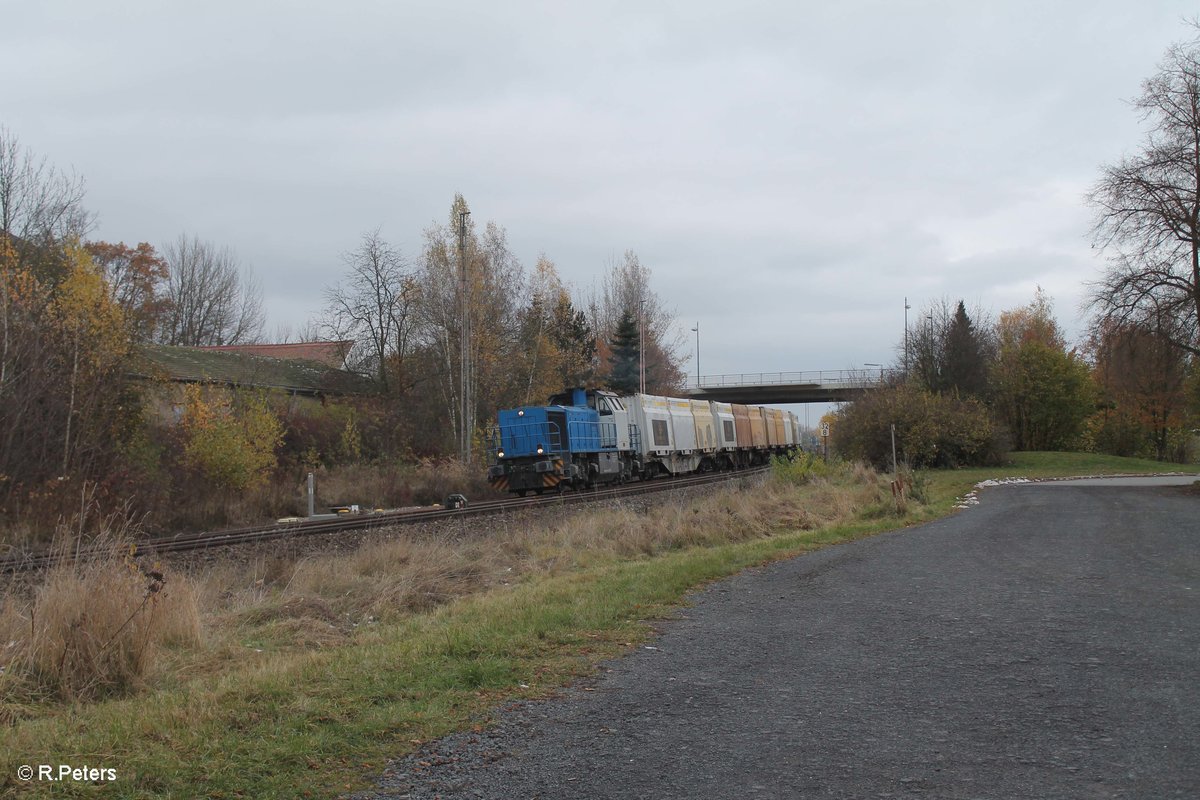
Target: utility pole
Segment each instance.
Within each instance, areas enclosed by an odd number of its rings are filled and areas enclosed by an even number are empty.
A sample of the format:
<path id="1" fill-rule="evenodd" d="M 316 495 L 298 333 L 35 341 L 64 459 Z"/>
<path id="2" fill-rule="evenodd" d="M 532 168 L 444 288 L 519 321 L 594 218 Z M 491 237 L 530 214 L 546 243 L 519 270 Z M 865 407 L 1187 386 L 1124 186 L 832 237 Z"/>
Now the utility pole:
<path id="1" fill-rule="evenodd" d="M 460 336 L 461 396 L 460 425 L 460 457 L 464 464 L 468 464 L 471 457 L 471 440 L 473 428 L 471 390 L 471 345 L 469 280 L 466 253 L 466 221 L 470 211 L 460 211 L 459 243 L 461 315 Z"/>

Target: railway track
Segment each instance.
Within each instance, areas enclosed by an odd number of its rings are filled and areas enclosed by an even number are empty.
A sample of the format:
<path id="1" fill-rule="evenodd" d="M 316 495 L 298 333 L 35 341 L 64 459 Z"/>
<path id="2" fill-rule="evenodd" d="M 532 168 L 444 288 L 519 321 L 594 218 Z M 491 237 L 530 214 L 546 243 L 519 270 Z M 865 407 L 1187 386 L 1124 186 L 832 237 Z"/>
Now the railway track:
<path id="1" fill-rule="evenodd" d="M 574 492 L 564 492 L 524 498 L 484 501 L 453 509 L 440 508 L 347 515 L 339 518 L 274 524 L 217 531 L 184 534 L 146 539 L 133 544 L 131 554 L 135 556 L 164 553 L 176 553 L 263 542 L 277 539 L 364 530 L 394 525 L 411 524 L 497 514 L 545 506 L 562 506 L 593 502 L 722 482 L 762 474 L 768 466 L 734 472 L 723 472 L 631 483 L 619 486 Z M 84 547 L 76 552 L 66 553 L 49 551 L 12 556 L 0 560 L 0 574 L 40 570 L 74 559 L 83 559 L 111 549 L 100 550 Z"/>

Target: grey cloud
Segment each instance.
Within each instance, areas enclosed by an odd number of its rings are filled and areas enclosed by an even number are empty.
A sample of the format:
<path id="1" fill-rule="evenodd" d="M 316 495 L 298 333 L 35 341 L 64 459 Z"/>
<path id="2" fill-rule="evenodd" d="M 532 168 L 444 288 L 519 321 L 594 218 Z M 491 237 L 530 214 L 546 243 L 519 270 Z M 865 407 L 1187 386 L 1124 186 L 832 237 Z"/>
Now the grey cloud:
<path id="1" fill-rule="evenodd" d="M 300 327 L 360 233 L 382 224 L 384 235 L 415 259 L 425 225 L 443 218 L 456 190 L 464 193 L 479 218 L 499 221 L 527 266 L 544 251 L 576 287 L 592 286 L 608 261 L 632 247 L 654 271 L 658 290 L 689 326 L 699 319 L 706 338 L 705 370 L 832 368 L 885 358 L 901 335 L 901 302 L 960 296 L 1003 309 L 1037 283 L 1059 293 L 1059 316 L 1073 318 L 1072 288 L 1100 267 L 1087 243 L 1088 212 L 1080 200 L 1101 164 L 1138 145 L 1138 122 L 1125 104 L 1170 42 L 1187 35 L 1178 20 L 1195 11 L 1185 2 L 886 3 L 835 3 L 368 3 L 284 7 L 268 2 L 215 2 L 194 6 L 147 2 L 26 4 L 7 15 L 0 36 L 0 70 L 13 79 L 0 86 L 0 121 L 53 163 L 73 166 L 87 177 L 102 239 L 164 243 L 185 230 L 233 247 L 263 280 L 271 321 Z"/>

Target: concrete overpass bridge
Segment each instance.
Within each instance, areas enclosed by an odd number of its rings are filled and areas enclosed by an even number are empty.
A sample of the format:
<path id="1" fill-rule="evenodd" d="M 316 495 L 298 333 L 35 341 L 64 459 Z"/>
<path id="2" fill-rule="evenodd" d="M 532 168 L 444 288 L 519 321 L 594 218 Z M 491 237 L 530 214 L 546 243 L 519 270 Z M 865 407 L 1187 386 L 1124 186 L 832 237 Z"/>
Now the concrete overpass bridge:
<path id="1" fill-rule="evenodd" d="M 693 399 L 748 404 L 819 403 L 851 401 L 889 382 L 892 376 L 890 371 L 875 369 L 871 370 L 853 370 L 734 374 L 701 376 L 687 389 L 687 396 Z"/>

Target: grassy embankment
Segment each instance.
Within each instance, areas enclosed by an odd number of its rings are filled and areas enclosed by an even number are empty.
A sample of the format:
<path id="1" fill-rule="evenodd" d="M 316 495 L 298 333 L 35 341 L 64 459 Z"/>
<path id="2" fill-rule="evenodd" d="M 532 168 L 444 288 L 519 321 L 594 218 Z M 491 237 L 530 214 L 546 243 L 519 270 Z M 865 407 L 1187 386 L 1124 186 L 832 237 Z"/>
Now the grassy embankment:
<path id="1" fill-rule="evenodd" d="M 826 478 L 780 473 L 751 491 L 725 491 L 651 508 L 574 512 L 543 529 L 501 521 L 487 537 L 429 544 L 405 539 L 366 546 L 355 554 L 262 563 L 186 576 L 168 575 L 161 591 L 144 596 L 144 577 L 116 560 L 99 572 L 69 572 L 44 585 L 35 619 L 16 596 L 0 607 L 0 661 L 10 668 L 0 680 L 0 791 L 18 793 L 118 797 L 263 797 L 330 796 L 361 786 L 392 757 L 449 731 L 483 723 L 489 711 L 509 699 L 544 695 L 653 634 L 648 622 L 678 605 L 690 589 L 744 568 L 943 515 L 979 479 L 1009 476 L 1051 476 L 1200 469 L 1129 460 L 1059 454 L 1018 454 L 1009 468 L 922 474 L 917 481 L 927 500 L 896 510 L 885 477 L 860 469 L 839 469 Z M 117 780 L 107 785 L 23 783 L 15 776 L 22 763 L 115 768 Z M 104 611 L 94 597 L 125 592 L 161 616 L 160 630 L 121 624 L 125 611 Z M 69 617 L 70 594 L 91 593 L 87 611 L 117 620 L 87 648 L 79 646 L 87 618 Z M 80 672 L 98 664 L 114 671 L 106 685 L 70 673 L 69 652 Z"/>

